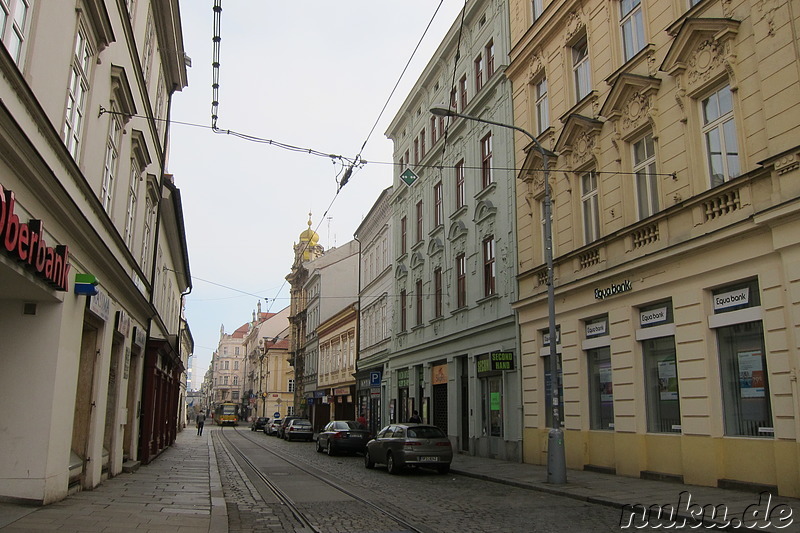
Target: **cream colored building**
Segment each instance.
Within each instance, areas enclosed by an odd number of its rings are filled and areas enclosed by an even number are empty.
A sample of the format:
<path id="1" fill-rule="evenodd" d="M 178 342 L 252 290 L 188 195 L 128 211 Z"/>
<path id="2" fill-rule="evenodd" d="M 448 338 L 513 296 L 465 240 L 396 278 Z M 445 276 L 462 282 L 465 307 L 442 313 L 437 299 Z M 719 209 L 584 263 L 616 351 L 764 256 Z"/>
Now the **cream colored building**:
<path id="1" fill-rule="evenodd" d="M 276 412 L 281 416 L 287 415 L 287 408 L 294 403 L 294 370 L 289 363 L 287 357 L 289 345 L 289 306 L 275 313 L 262 313 L 264 320 L 251 328 L 245 338 L 248 361 L 245 379 L 246 387 L 249 393 L 250 417 L 262 416 L 273 418 Z"/>
<path id="2" fill-rule="evenodd" d="M 0 498 L 46 504 L 62 499 L 71 491 L 90 489 L 138 461 L 148 462 L 174 441 L 178 425 L 181 378 L 192 342 L 181 316 L 184 294 L 191 286 L 180 193 L 166 168 L 171 97 L 188 84 L 178 1 L 1 0 L 0 5 L 0 236 L 0 353 L 0 451 Z M 77 282 L 96 277 L 96 290 Z"/>
<path id="3" fill-rule="evenodd" d="M 506 73 L 512 82 L 516 125 L 537 135 L 544 147 L 557 153 L 550 161 L 549 178 L 553 193 L 553 232 L 556 319 L 563 377 L 563 408 L 568 468 L 605 470 L 628 476 L 663 476 L 701 485 L 751 484 L 800 497 L 800 399 L 797 386 L 800 307 L 800 58 L 796 30 L 800 21 L 800 6 L 792 1 L 682 0 L 511 1 L 511 63 Z M 524 401 L 524 461 L 543 465 L 546 459 L 549 369 L 546 343 L 547 309 L 543 239 L 543 161 L 524 136 L 517 135 L 519 286 L 518 314 L 522 348 Z"/>

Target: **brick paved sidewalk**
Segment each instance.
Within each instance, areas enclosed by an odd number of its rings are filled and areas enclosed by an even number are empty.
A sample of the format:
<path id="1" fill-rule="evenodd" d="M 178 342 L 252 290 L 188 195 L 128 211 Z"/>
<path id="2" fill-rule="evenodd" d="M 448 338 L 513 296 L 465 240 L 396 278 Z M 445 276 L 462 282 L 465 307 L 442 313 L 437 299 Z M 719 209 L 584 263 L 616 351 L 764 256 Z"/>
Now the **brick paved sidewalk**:
<path id="1" fill-rule="evenodd" d="M 209 431 L 203 436 L 197 436 L 193 428 L 188 427 L 177 436 L 176 443 L 149 464 L 141 467 L 134 473 L 124 473 L 105 481 L 93 490 L 80 492 L 56 503 L 40 508 L 6 504 L 0 504 L 0 530 L 4 533 L 53 531 L 83 533 L 106 532 L 169 533 L 224 533 L 228 531 L 227 514 Z"/>

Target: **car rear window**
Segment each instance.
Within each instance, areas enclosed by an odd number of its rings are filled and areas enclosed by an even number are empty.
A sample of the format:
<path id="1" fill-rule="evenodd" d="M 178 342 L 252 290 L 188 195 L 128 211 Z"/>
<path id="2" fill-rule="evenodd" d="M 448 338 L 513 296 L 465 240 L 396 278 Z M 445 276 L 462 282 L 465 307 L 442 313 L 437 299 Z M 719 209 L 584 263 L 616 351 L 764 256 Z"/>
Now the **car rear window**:
<path id="1" fill-rule="evenodd" d="M 365 427 L 361 424 L 357 422 L 353 421 L 349 421 L 345 423 L 344 424 L 344 428 L 342 429 L 355 429 L 353 430 L 359 429 L 357 430 L 365 429 Z"/>
<path id="2" fill-rule="evenodd" d="M 434 438 L 446 438 L 446 436 L 440 428 L 431 426 L 424 427 L 417 427 L 408 429 L 408 438 L 423 438 L 427 439 Z"/>

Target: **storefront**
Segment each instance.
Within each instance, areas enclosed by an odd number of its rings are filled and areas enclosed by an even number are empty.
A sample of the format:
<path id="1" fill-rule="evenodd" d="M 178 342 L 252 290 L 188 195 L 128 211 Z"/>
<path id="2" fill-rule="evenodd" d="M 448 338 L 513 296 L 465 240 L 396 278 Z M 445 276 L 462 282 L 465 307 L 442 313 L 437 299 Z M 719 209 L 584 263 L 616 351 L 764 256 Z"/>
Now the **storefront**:
<path id="1" fill-rule="evenodd" d="M 790 350 L 792 331 L 785 319 L 793 301 L 782 278 L 780 262 L 769 256 L 748 259 L 739 253 L 740 260 L 720 270 L 708 270 L 703 257 L 674 264 L 671 268 L 645 267 L 562 291 L 559 296 L 557 352 L 562 359 L 561 388 L 568 468 L 589 468 L 637 477 L 658 477 L 702 485 L 746 483 L 758 488 L 795 496 L 800 490 L 798 469 L 779 466 L 795 464 L 798 451 L 796 440 L 797 391 L 785 374 L 797 364 L 797 354 Z M 522 337 L 537 338 L 537 352 L 524 356 L 523 377 L 526 398 L 526 420 L 539 422 L 525 429 L 525 461 L 546 464 L 546 434 L 551 425 L 549 344 L 546 321 L 531 308 L 520 313 Z M 737 243 L 736 250 L 759 249 L 756 241 Z M 486 382 L 489 396 L 497 387 Z"/>

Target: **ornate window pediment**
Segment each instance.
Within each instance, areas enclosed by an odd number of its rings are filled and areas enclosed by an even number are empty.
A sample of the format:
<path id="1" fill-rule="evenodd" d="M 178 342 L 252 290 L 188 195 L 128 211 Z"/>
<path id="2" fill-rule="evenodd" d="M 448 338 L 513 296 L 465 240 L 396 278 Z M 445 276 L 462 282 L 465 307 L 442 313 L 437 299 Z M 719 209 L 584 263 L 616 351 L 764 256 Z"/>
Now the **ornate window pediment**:
<path id="1" fill-rule="evenodd" d="M 617 134 L 626 140 L 631 136 L 637 133 L 643 125 L 648 124 L 653 131 L 653 136 L 657 139 L 657 130 L 655 126 L 656 104 L 655 96 L 661 83 L 660 79 L 628 73 L 623 73 L 617 77 L 607 98 L 601 110 L 601 115 L 614 123 Z"/>
<path id="2" fill-rule="evenodd" d="M 443 251 L 443 244 L 439 238 L 431 238 L 428 246 L 427 253 L 429 257 L 431 257 Z"/>
<path id="3" fill-rule="evenodd" d="M 132 116 L 136 114 L 136 107 L 131 88 L 124 68 L 116 65 L 111 65 L 111 99 L 116 103 L 119 110 L 125 115 L 122 121 L 127 122 Z"/>
<path id="4" fill-rule="evenodd" d="M 132 155 L 136 158 L 141 169 L 145 169 L 151 162 L 151 158 L 148 150 L 144 136 L 142 132 L 134 129 L 131 134 L 131 145 Z"/>
<path id="5" fill-rule="evenodd" d="M 416 269 L 424 265 L 424 259 L 419 252 L 415 252 L 411 254 L 410 266 L 412 270 Z"/>
<path id="6" fill-rule="evenodd" d="M 496 214 L 497 209 L 490 200 L 481 200 L 476 206 L 473 218 L 474 223 L 479 223 Z"/>
<path id="7" fill-rule="evenodd" d="M 572 168 L 578 168 L 595 159 L 599 150 L 598 138 L 603 122 L 578 114 L 570 114 L 565 121 L 565 124 L 555 148 L 558 153 L 566 158 L 568 165 Z"/>
<path id="8" fill-rule="evenodd" d="M 448 233 L 448 240 L 453 241 L 461 237 L 466 236 L 468 231 L 464 223 L 460 221 L 456 221 L 452 223 L 452 224 Z"/>
<path id="9" fill-rule="evenodd" d="M 401 263 L 396 266 L 395 271 L 395 277 L 396 279 L 400 279 L 406 277 L 408 273 L 408 271 L 404 264 Z"/>
<path id="10" fill-rule="evenodd" d="M 738 85 L 735 69 L 736 65 L 735 40 L 740 22 L 732 19 L 716 18 L 688 18 L 667 30 L 674 36 L 674 40 L 661 66 L 661 70 L 676 78 L 681 91 L 691 97 L 695 97 L 718 78 L 725 74 L 729 77 L 731 90 L 735 91 Z"/>

